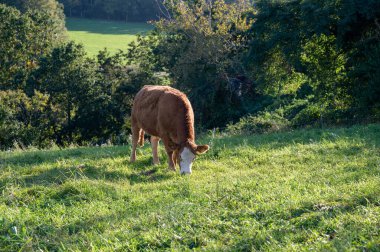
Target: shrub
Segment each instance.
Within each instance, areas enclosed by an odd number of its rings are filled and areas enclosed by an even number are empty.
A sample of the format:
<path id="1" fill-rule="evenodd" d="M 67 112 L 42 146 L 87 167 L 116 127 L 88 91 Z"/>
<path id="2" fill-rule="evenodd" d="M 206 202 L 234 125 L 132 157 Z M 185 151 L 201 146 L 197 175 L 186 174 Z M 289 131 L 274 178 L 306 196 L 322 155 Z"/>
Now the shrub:
<path id="1" fill-rule="evenodd" d="M 294 118 L 291 122 L 292 127 L 297 127 L 310 125 L 314 125 L 320 120 L 324 110 L 321 106 L 315 105 L 314 104 L 306 107 L 299 112 Z"/>
<path id="2" fill-rule="evenodd" d="M 49 97 L 47 95 L 37 92 L 32 97 L 28 97 L 21 89 L 16 91 L 0 91 L 0 149 L 6 149 L 14 147 L 15 145 L 23 147 L 26 146 L 33 145 L 41 147 L 50 143 L 50 141 L 44 141 L 50 136 L 48 136 L 51 132 L 45 127 L 46 123 L 45 112 L 47 108 L 47 102 Z"/>
<path id="3" fill-rule="evenodd" d="M 241 118 L 240 121 L 235 124 L 231 124 L 227 125 L 226 132 L 230 134 L 257 134 L 268 133 L 277 131 L 285 129 L 289 126 L 289 121 L 279 114 L 275 113 L 264 112 L 254 116 L 252 115 Z"/>

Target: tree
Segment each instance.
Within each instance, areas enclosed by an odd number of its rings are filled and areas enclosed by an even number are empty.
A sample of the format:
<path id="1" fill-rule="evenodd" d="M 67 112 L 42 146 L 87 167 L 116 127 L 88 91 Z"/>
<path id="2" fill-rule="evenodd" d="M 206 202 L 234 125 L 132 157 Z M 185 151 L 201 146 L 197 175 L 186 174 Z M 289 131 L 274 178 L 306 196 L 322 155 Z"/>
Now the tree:
<path id="1" fill-rule="evenodd" d="M 169 72 L 174 85 L 187 93 L 196 112 L 197 121 L 205 127 L 213 127 L 221 125 L 231 120 L 235 120 L 245 112 L 242 101 L 242 95 L 247 88 L 244 68 L 240 63 L 240 58 L 244 54 L 247 41 L 246 32 L 251 22 L 245 14 L 250 11 L 251 6 L 245 1 L 238 1 L 229 5 L 221 0 L 211 2 L 203 0 L 201 1 L 178 1 L 168 2 L 167 7 L 171 14 L 167 19 L 163 19 L 156 23 L 157 29 L 157 42 L 152 39 L 139 41 L 139 46 L 146 47 L 146 43 L 151 43 L 151 48 L 145 52 L 132 47 L 135 59 L 141 59 L 139 64 L 148 65 L 154 62 L 161 67 L 162 71 Z M 150 54 L 156 55 L 156 60 L 151 57 L 140 56 Z M 149 59 L 144 61 L 143 57 Z"/>
<path id="2" fill-rule="evenodd" d="M 379 61 L 374 59 L 378 55 L 380 27 L 377 23 L 380 17 L 380 2 L 355 0 L 345 1 L 300 1 L 256 1 L 257 15 L 250 31 L 251 37 L 249 48 L 249 53 L 245 59 L 245 63 L 251 74 L 251 78 L 258 84 L 259 92 L 264 93 L 268 90 L 273 90 L 274 84 L 281 83 L 281 90 L 293 89 L 293 95 L 306 86 L 311 87 L 311 101 L 321 107 L 328 107 L 330 111 L 343 110 L 350 111 L 352 106 L 372 106 L 376 104 L 375 97 L 379 95 L 378 91 L 373 92 L 378 84 L 376 73 Z M 366 114 L 371 110 L 366 109 Z"/>
<path id="3" fill-rule="evenodd" d="M 59 145 L 74 142 L 74 133 L 77 129 L 74 123 L 75 119 L 78 115 L 77 113 L 78 109 L 81 104 L 91 103 L 91 89 L 96 80 L 94 62 L 85 58 L 85 53 L 83 47 L 72 42 L 53 49 L 52 53 L 42 58 L 40 63 L 40 67 L 34 73 L 34 79 L 37 83 L 36 88 L 52 95 L 49 100 L 50 105 L 57 108 L 57 112 L 50 111 L 53 120 L 51 126 Z"/>
<path id="4" fill-rule="evenodd" d="M 30 0 L 26 1 L 22 0 L 0 0 L 0 3 L 3 3 L 9 6 L 13 6 L 19 10 L 23 13 L 30 13 L 39 12 L 42 14 L 47 16 L 49 20 L 49 26 L 45 26 L 44 28 L 48 28 L 48 32 L 45 33 L 45 36 L 53 36 L 52 40 L 61 42 L 66 39 L 65 17 L 63 11 L 63 6 L 55 0 Z"/>
<path id="5" fill-rule="evenodd" d="M 52 48 L 61 41 L 57 39 L 55 29 L 51 27 L 52 23 L 49 15 L 39 12 L 27 12 L 24 14 L 13 8 L 0 3 L 0 18 L 3 22 L 0 22 L 0 73 L 0 89 L 4 90 L 9 88 L 16 89 L 25 89 L 27 80 L 32 70 L 36 68 L 40 57 L 45 55 L 50 52 Z"/>
<path id="6" fill-rule="evenodd" d="M 9 90 L 7 91 L 0 91 L 0 149 L 4 150 L 10 148 L 17 146 L 22 147 L 31 146 L 40 146 L 40 147 L 49 145 L 51 132 L 45 128 L 46 123 L 47 123 L 45 114 L 48 106 L 47 102 L 50 97 L 37 91 L 32 97 L 28 97 L 22 90 Z"/>
<path id="7" fill-rule="evenodd" d="M 66 10 L 68 10 L 68 14 L 67 11 L 66 12 L 69 17 L 72 17 L 73 15 L 73 9 L 78 8 L 80 6 L 81 2 L 80 0 L 63 0 L 61 1 Z"/>

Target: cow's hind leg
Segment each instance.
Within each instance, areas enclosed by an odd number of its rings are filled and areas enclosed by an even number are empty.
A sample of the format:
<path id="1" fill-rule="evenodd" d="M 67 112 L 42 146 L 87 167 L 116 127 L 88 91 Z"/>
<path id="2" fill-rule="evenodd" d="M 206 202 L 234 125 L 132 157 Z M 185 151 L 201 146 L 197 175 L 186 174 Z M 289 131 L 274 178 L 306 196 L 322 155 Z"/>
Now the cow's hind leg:
<path id="1" fill-rule="evenodd" d="M 142 130 L 143 129 L 141 129 L 137 127 L 132 125 L 132 151 L 130 159 L 130 162 L 135 162 L 136 158 L 136 150 L 138 142 L 140 138 L 140 134 Z"/>
<path id="2" fill-rule="evenodd" d="M 145 132 L 142 130 L 140 130 L 139 134 L 139 138 L 138 143 L 141 147 L 144 146 L 144 136 Z"/>
<path id="3" fill-rule="evenodd" d="M 156 165 L 160 164 L 158 156 L 158 150 L 159 140 L 161 139 L 157 138 L 159 137 L 151 136 L 151 142 L 153 157 L 153 164 Z"/>

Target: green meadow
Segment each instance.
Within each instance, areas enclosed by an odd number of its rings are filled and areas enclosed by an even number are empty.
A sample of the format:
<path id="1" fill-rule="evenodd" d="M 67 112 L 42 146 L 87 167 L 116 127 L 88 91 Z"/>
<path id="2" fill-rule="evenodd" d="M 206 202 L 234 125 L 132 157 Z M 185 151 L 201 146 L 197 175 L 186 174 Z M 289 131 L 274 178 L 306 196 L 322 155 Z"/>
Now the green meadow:
<path id="1" fill-rule="evenodd" d="M 130 23 L 100 20 L 87 19 L 67 18 L 66 23 L 70 39 L 83 44 L 90 56 L 95 56 L 101 50 L 107 48 L 112 54 L 120 50 L 124 50 L 128 49 L 128 44 L 136 39 L 136 34 L 144 34 L 153 28 L 152 26 L 146 23 Z"/>
<path id="2" fill-rule="evenodd" d="M 160 147 L 161 165 L 153 167 L 149 143 L 138 150 L 138 161 L 133 164 L 129 163 L 130 146 L 95 147 L 4 152 L 0 152 L 0 251 L 7 251 L 185 251 L 189 250 L 226 251 L 380 251 L 380 124 L 347 128 L 309 129 L 263 135 L 202 137 L 198 142 L 211 144 L 209 152 L 195 161 L 192 176 L 183 176 L 167 170 L 164 149 Z"/>

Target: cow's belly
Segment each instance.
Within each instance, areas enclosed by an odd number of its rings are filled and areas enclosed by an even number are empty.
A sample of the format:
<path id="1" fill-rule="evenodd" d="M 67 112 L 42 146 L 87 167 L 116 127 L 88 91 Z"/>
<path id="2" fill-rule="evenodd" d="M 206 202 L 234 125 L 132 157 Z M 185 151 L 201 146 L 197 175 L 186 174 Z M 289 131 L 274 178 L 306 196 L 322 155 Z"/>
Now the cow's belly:
<path id="1" fill-rule="evenodd" d="M 137 123 L 139 128 L 143 129 L 147 134 L 154 136 L 160 137 L 159 131 L 158 128 L 157 114 L 155 113 L 140 113 L 142 114 L 146 114 L 143 116 L 140 115 L 138 119 L 137 117 Z"/>

